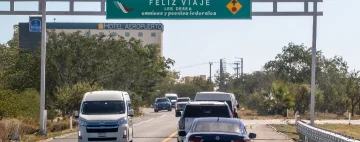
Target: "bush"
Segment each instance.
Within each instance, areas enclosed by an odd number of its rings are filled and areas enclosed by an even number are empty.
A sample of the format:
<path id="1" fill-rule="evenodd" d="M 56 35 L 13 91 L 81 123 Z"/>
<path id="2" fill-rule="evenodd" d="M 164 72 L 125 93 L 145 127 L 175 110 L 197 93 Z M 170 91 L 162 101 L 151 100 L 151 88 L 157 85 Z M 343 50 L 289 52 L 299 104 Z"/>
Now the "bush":
<path id="1" fill-rule="evenodd" d="M 40 98 L 39 94 L 36 90 L 32 89 L 27 89 L 22 92 L 18 92 L 10 90 L 4 90 L 0 91 L 0 117 L 23 118 L 34 119 L 38 119 L 39 117 Z"/>
<path id="2" fill-rule="evenodd" d="M 22 133 L 22 125 L 21 121 L 20 121 L 16 119 L 8 119 L 10 120 L 5 120 L 1 122 L 0 123 L 0 141 L 8 141 L 12 139 L 16 136 L 19 136 L 24 133 Z"/>
<path id="3" fill-rule="evenodd" d="M 57 108 L 61 110 L 63 116 L 68 115 L 73 111 L 76 110 L 78 110 L 80 107 L 83 96 L 86 92 L 98 90 L 103 90 L 103 87 L 102 87 L 96 83 L 92 85 L 93 84 L 80 82 L 74 85 L 67 85 L 58 89 L 56 94 L 57 100 L 56 102 Z"/>

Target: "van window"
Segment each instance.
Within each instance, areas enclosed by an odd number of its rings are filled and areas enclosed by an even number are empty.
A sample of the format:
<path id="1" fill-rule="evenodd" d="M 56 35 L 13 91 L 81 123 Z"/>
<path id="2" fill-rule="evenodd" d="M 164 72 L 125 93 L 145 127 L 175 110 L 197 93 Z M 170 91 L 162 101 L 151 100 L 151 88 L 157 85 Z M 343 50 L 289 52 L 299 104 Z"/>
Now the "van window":
<path id="1" fill-rule="evenodd" d="M 163 102 L 169 102 L 169 100 L 164 98 L 162 99 L 158 99 L 157 98 L 156 103 Z"/>
<path id="2" fill-rule="evenodd" d="M 189 102 L 191 100 L 188 98 L 184 99 L 177 99 L 177 102 Z"/>
<path id="3" fill-rule="evenodd" d="M 89 115 L 107 114 L 124 114 L 125 112 L 125 105 L 124 101 L 85 101 L 87 102 L 83 102 L 81 112 L 82 114 Z"/>
<path id="4" fill-rule="evenodd" d="M 214 106 L 192 105 L 187 105 L 183 115 L 183 117 L 224 117 L 229 118 L 231 117 L 229 111 L 228 107 L 224 105 L 220 106 Z"/>
<path id="5" fill-rule="evenodd" d="M 165 97 L 168 98 L 170 100 L 177 100 L 177 97 L 173 96 L 169 96 Z"/>

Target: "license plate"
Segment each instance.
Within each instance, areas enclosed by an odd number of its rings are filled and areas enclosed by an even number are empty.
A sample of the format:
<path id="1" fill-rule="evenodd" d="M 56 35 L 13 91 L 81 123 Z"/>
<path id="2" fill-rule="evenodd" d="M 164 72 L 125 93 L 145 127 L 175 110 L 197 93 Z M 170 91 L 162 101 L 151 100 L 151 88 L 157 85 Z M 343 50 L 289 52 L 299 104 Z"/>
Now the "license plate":
<path id="1" fill-rule="evenodd" d="M 99 137 L 105 137 L 105 133 L 99 133 Z"/>

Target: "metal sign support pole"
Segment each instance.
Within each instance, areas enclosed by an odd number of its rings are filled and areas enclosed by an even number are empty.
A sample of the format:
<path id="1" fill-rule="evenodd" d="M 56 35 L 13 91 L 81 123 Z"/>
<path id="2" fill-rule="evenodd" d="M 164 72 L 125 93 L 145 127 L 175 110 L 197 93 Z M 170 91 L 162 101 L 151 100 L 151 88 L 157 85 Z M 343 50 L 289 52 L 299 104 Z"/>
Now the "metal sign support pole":
<path id="1" fill-rule="evenodd" d="M 40 131 L 42 134 L 46 134 L 46 118 L 44 117 L 45 105 L 45 82 L 46 78 L 45 74 L 46 70 L 45 71 L 46 63 L 46 0 L 42 0 L 41 5 L 42 20 L 41 25 L 41 77 L 40 96 Z"/>
<path id="2" fill-rule="evenodd" d="M 311 111 L 310 124 L 312 126 L 314 126 L 315 110 L 315 96 L 316 86 L 315 82 L 316 70 L 316 60 L 317 62 L 316 55 L 316 50 L 317 32 L 317 15 L 315 14 L 314 13 L 313 17 L 312 42 L 312 58 L 311 75 L 311 102 L 310 113 Z M 316 12 L 317 12 L 317 2 L 314 2 L 313 7 L 313 11 Z"/>

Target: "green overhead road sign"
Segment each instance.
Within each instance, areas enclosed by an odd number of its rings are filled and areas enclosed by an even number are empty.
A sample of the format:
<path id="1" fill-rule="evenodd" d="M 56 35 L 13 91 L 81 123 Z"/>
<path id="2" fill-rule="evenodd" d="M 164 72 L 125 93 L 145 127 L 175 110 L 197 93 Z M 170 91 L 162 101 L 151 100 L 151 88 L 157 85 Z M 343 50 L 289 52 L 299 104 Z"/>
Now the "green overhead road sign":
<path id="1" fill-rule="evenodd" d="M 106 0 L 106 18 L 109 19 L 163 19 L 174 20 L 178 19 L 185 20 L 187 19 L 192 20 L 206 19 L 210 20 L 221 19 L 252 19 L 252 0 Z"/>

